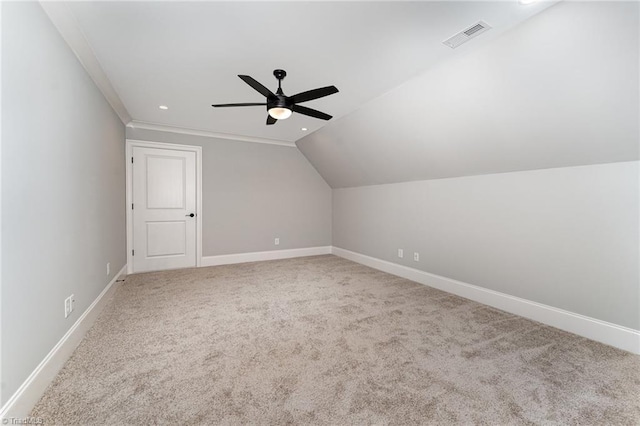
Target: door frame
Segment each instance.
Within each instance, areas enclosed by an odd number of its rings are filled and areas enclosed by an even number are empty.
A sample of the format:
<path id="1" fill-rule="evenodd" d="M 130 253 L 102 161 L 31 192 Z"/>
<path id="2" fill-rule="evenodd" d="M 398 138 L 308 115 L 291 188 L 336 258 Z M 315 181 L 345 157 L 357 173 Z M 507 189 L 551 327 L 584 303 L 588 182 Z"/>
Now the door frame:
<path id="1" fill-rule="evenodd" d="M 133 173 L 132 166 L 133 148 L 138 147 L 164 149 L 180 151 L 194 152 L 196 157 L 196 263 L 196 267 L 202 267 L 202 147 L 198 146 L 146 141 L 131 139 L 126 139 L 125 159 L 126 169 L 126 235 L 127 257 L 127 274 L 133 274 L 133 258 L 132 254 L 133 244 L 133 215 L 131 207 L 133 200 Z"/>

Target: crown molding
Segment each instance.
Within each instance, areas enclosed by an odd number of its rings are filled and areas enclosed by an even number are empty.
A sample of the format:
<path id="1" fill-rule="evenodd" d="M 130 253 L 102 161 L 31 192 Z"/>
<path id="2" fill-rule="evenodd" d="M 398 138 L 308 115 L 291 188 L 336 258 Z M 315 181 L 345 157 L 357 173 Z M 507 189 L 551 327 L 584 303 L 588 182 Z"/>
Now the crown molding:
<path id="1" fill-rule="evenodd" d="M 113 87 L 85 36 L 75 16 L 66 2 L 39 1 L 41 6 L 63 38 L 69 46 L 81 64 L 124 124 L 131 122 L 131 117 L 119 96 Z"/>
<path id="2" fill-rule="evenodd" d="M 265 138 L 223 133 L 219 133 L 205 130 L 187 128 L 133 120 L 128 123 L 127 127 L 135 129 L 139 129 L 174 133 L 197 136 L 222 139 L 242 141 L 245 142 L 258 143 L 283 146 L 292 147 L 297 147 L 294 142 Z"/>

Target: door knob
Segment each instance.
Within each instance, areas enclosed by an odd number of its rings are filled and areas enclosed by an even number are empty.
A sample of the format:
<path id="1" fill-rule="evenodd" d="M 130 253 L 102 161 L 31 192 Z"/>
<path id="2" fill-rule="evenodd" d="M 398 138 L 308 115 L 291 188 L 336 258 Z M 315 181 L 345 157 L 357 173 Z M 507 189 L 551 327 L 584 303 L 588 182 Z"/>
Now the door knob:
<path id="1" fill-rule="evenodd" d="M 193 213 L 191 213 L 184 216 L 193 217 L 196 215 Z"/>

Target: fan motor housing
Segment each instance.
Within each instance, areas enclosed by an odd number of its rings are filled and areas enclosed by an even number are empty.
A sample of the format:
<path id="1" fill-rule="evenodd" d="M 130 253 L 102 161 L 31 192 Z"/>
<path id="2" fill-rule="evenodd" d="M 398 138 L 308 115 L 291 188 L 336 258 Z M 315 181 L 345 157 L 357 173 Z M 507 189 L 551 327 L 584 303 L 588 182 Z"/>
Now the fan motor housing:
<path id="1" fill-rule="evenodd" d="M 274 108 L 286 108 L 292 110 L 294 103 L 287 97 L 283 95 L 279 94 L 274 98 L 270 96 L 267 100 L 267 110 Z"/>

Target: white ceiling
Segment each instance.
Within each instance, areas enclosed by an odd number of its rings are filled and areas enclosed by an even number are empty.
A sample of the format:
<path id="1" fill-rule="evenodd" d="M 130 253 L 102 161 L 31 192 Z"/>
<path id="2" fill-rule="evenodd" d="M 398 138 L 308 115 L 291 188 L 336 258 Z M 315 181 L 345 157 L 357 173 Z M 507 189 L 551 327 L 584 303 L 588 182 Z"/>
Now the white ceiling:
<path id="1" fill-rule="evenodd" d="M 515 0 L 494 2 L 195 2 L 69 2 L 69 7 L 108 79 L 133 121 L 250 137 L 293 142 L 349 113 L 447 58 L 478 48 L 509 28 L 524 21 L 553 3 L 542 3 L 524 6 Z M 332 121 L 326 122 L 295 114 L 289 119 L 270 126 L 265 126 L 266 112 L 263 107 L 212 109 L 211 103 L 260 102 L 265 99 L 238 78 L 236 74 L 249 74 L 274 91 L 277 86 L 272 70 L 282 67 L 289 73 L 282 86 L 288 95 L 326 85 L 336 85 L 341 93 L 304 104 L 335 116 Z M 480 20 L 487 22 L 494 28 L 455 50 L 443 46 L 441 41 Z M 166 112 L 158 108 L 160 104 L 170 106 Z"/>

